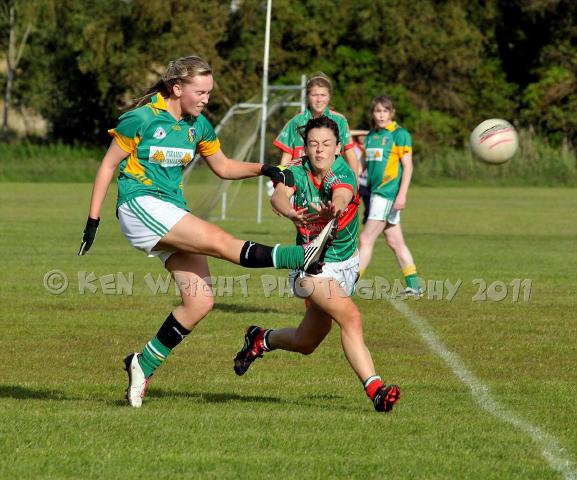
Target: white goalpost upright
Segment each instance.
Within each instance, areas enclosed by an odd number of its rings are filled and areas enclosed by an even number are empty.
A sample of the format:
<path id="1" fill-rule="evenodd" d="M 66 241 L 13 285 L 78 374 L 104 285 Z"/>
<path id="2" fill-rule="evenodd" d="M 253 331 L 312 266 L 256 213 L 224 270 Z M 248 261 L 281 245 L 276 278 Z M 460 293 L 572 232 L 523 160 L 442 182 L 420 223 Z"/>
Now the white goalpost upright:
<path id="1" fill-rule="evenodd" d="M 265 141 L 268 107 L 268 76 L 269 58 L 270 36 L 271 11 L 272 7 L 272 0 L 267 0 L 267 9 L 265 33 L 265 39 L 263 65 L 262 99 L 261 106 L 260 146 L 259 162 L 260 166 L 264 164 L 265 146 Z M 262 211 L 263 177 L 259 175 L 258 182 L 257 220 L 258 225 L 262 222 Z"/>
<path id="2" fill-rule="evenodd" d="M 245 127 L 250 124 L 254 125 L 253 134 L 246 136 L 244 141 L 239 144 L 236 140 L 234 149 L 237 159 L 245 161 L 251 156 L 252 149 L 256 142 L 257 135 L 259 135 L 259 154 L 258 161 L 260 165 L 265 164 L 267 123 L 270 116 L 275 114 L 281 107 L 299 107 L 303 112 L 306 105 L 306 75 L 301 75 L 301 83 L 297 85 L 277 85 L 269 86 L 268 78 L 269 68 L 270 38 L 272 0 L 267 0 L 267 9 L 264 44 L 262 88 L 260 102 L 256 101 L 237 103 L 230 108 L 215 128 L 217 136 L 221 130 L 225 137 L 230 137 L 230 132 L 234 131 L 234 124 L 238 123 L 237 116 L 250 116 L 259 111 L 258 125 L 251 121 L 243 123 Z M 218 196 L 205 207 L 205 215 L 217 205 L 220 198 L 220 219 L 225 221 L 227 207 L 229 203 L 227 196 L 227 191 L 230 181 L 222 180 Z M 263 176 L 258 177 L 257 223 L 262 223 L 263 201 Z M 185 168 L 184 177 L 188 177 L 194 168 L 202 167 L 201 157 L 197 154 L 193 161 Z M 299 101 L 294 101 L 290 96 L 291 91 L 300 91 Z M 273 92 L 281 92 L 275 96 L 269 96 Z M 273 102 L 270 106 L 271 97 Z"/>

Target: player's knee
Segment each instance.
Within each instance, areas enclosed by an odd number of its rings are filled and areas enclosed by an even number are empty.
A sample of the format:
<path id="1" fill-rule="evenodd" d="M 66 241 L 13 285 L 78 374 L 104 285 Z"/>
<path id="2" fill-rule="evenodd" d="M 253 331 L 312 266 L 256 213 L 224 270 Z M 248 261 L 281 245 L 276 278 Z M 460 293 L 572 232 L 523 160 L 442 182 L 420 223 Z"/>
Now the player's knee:
<path id="1" fill-rule="evenodd" d="M 387 245 L 395 252 L 399 251 L 403 246 L 404 242 L 400 239 L 393 237 L 387 237 L 386 240 Z"/>
<path id="2" fill-rule="evenodd" d="M 227 258 L 230 253 L 235 237 L 221 229 L 217 229 L 211 236 L 210 240 L 210 244 L 206 245 L 207 254 L 208 254 L 217 258 Z"/>
<path id="3" fill-rule="evenodd" d="M 183 302 L 184 314 L 188 323 L 194 325 L 201 321 L 205 316 L 209 314 L 214 307 L 214 298 L 211 296 L 204 296 L 200 297 L 196 297 L 194 302 Z"/>
<path id="4" fill-rule="evenodd" d="M 339 323 L 340 323 L 342 328 L 345 328 L 349 331 L 357 331 L 362 332 L 362 321 L 360 311 L 354 305 L 350 308 L 349 308 L 342 312 L 342 317 Z"/>
<path id="5" fill-rule="evenodd" d="M 364 232 L 359 235 L 359 244 L 360 248 L 366 247 L 370 242 L 370 240 Z"/>
<path id="6" fill-rule="evenodd" d="M 299 344 L 297 347 L 297 351 L 303 355 L 311 355 L 316 349 L 318 345 L 319 344 L 306 342 L 305 343 Z"/>

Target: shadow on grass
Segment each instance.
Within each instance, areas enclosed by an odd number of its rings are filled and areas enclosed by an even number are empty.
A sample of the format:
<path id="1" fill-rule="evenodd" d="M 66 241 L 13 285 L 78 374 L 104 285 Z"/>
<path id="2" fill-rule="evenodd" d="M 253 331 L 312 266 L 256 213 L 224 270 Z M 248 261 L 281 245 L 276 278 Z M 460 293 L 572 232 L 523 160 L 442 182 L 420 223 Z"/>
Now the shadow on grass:
<path id="1" fill-rule="evenodd" d="M 313 407 L 326 408 L 325 401 L 338 403 L 342 396 L 330 394 L 314 394 L 306 395 L 298 399 L 286 400 L 279 397 L 247 395 L 241 395 L 233 393 L 192 392 L 157 389 L 151 389 L 147 394 L 147 398 L 168 399 L 172 398 L 187 399 L 208 404 L 217 404 L 231 402 L 260 403 L 280 404 L 282 403 L 295 405 L 303 407 Z M 22 400 L 48 400 L 67 401 L 98 400 L 97 398 L 87 398 L 70 396 L 59 390 L 40 388 L 31 388 L 14 385 L 0 385 L 0 398 L 10 398 Z M 123 399 L 99 399 L 106 404 L 117 407 L 127 407 L 127 402 Z M 332 403 L 331 408 L 348 411 L 350 408 Z"/>
<path id="2" fill-rule="evenodd" d="M 282 309 L 276 308 L 272 306 L 269 307 L 265 306 L 247 305 L 222 303 L 215 303 L 214 310 L 233 313 L 283 313 L 289 315 L 291 314 L 286 309 Z"/>
<path id="3" fill-rule="evenodd" d="M 152 398 L 187 398 L 206 403 L 223 403 L 231 401 L 266 403 L 278 403 L 282 401 L 279 397 L 244 395 L 240 395 L 232 393 L 189 392 L 157 389 L 151 390 L 147 393 L 147 397 Z"/>
<path id="4" fill-rule="evenodd" d="M 187 398 L 197 402 L 213 404 L 232 402 L 283 404 L 307 408 L 318 408 L 323 409 L 327 408 L 327 401 L 332 406 L 329 408 L 344 411 L 357 411 L 356 407 L 352 408 L 346 405 L 340 403 L 343 397 L 339 395 L 329 394 L 311 394 L 303 396 L 299 398 L 286 399 L 277 397 L 248 395 L 241 395 L 233 393 L 186 392 L 169 390 L 148 390 L 147 398 Z"/>
<path id="5" fill-rule="evenodd" d="M 52 400 L 77 400 L 77 398 L 67 396 L 64 392 L 52 389 L 36 388 L 31 388 L 14 385 L 0 385 L 0 398 L 27 399 Z"/>

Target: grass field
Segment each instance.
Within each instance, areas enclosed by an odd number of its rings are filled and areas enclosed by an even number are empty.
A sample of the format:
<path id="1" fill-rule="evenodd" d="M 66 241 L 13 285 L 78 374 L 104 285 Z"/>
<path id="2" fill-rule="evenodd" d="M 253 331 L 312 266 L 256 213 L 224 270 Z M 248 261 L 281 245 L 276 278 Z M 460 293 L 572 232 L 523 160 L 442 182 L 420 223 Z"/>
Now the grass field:
<path id="1" fill-rule="evenodd" d="M 94 247 L 86 257 L 76 257 L 91 191 L 88 184 L 3 184 L 0 189 L 1 246 L 0 425 L 0 479 L 66 478 L 194 478 L 237 479 L 419 478 L 530 479 L 575 478 L 577 454 L 576 406 L 577 366 L 576 191 L 571 189 L 491 188 L 413 188 L 403 220 L 405 235 L 424 280 L 461 284 L 451 300 L 426 297 L 417 301 L 355 298 L 363 314 L 366 340 L 381 376 L 402 386 L 402 400 L 391 416 L 376 414 L 343 357 L 337 327 L 311 357 L 276 351 L 259 360 L 242 379 L 233 375 L 232 358 L 241 345 L 244 328 L 251 323 L 272 327 L 297 324 L 303 311 L 302 301 L 274 293 L 266 298 L 260 275 L 285 276 L 274 270 L 252 272 L 218 261 L 210 261 L 213 275 L 238 276 L 251 273 L 246 296 L 236 287 L 233 296 L 219 296 L 215 309 L 157 372 L 142 409 L 133 411 L 122 400 L 126 381 L 121 362 L 126 353 L 141 349 L 179 298 L 173 293 L 152 295 L 144 277 L 164 274 L 159 262 L 133 250 L 122 236 L 113 213 L 114 195 L 111 191 Z M 236 235 L 265 243 L 293 240 L 291 226 L 266 210 L 263 224 L 255 224 L 256 182 L 246 182 L 222 225 Z M 400 276 L 392 256 L 381 241 L 366 278 L 382 277 L 392 284 Z M 44 275 L 55 268 L 67 274 L 69 286 L 61 295 L 50 295 L 43 285 Z M 134 276 L 132 294 L 112 294 L 117 273 Z M 79 272 L 95 272 L 97 292 L 79 293 Z M 530 298 L 525 302 L 526 282 L 515 302 L 512 281 L 531 279 Z M 499 302 L 499 291 L 496 280 L 507 285 L 507 296 Z M 488 290 L 478 292 L 484 281 Z"/>

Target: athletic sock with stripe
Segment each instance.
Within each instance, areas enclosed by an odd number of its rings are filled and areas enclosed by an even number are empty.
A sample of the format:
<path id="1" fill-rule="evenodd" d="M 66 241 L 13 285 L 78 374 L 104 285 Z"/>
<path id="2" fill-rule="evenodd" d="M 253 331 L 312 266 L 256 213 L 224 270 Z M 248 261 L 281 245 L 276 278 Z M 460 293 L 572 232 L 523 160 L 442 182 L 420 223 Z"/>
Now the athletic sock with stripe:
<path id="1" fill-rule="evenodd" d="M 191 331 L 182 326 L 176 319 L 171 312 L 155 336 L 145 346 L 139 359 L 139 363 L 146 377 L 150 377 L 153 373 L 166 359 L 171 352 Z"/>

